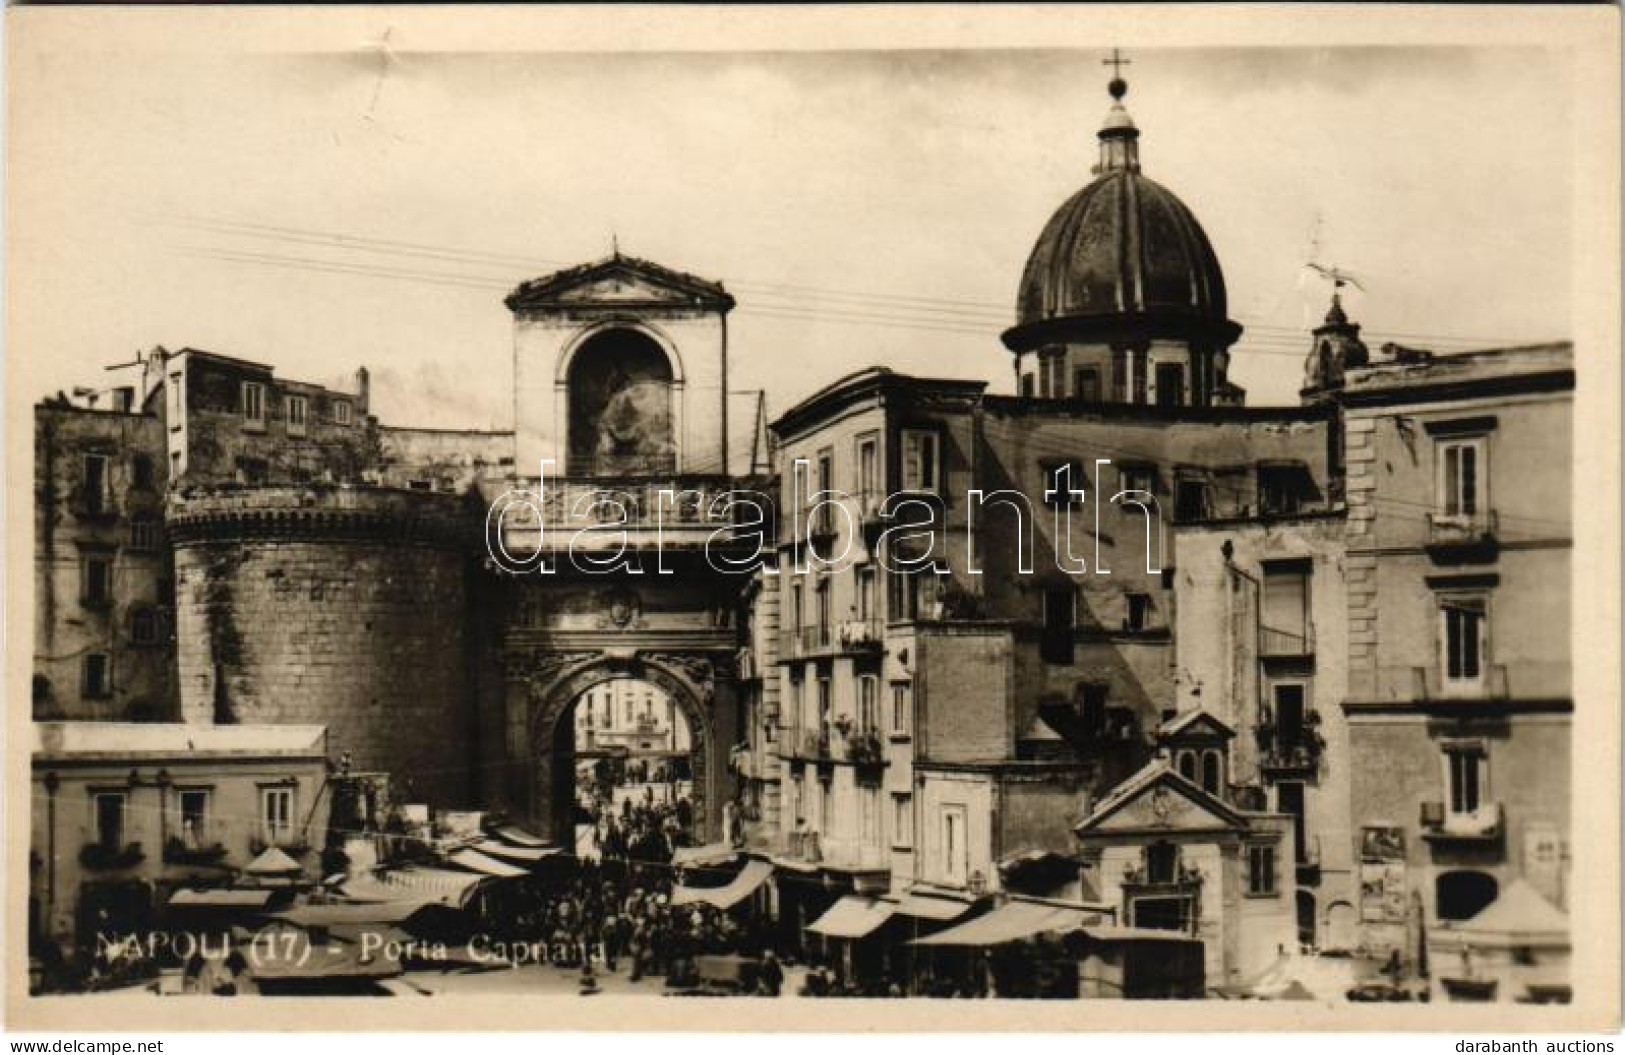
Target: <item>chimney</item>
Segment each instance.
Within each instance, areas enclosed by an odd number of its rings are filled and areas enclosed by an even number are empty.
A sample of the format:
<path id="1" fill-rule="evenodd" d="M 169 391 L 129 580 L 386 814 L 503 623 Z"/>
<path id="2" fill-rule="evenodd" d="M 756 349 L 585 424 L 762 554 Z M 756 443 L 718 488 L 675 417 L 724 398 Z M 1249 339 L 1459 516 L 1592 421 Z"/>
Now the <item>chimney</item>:
<path id="1" fill-rule="evenodd" d="M 362 366 L 357 369 L 355 375 L 355 387 L 357 398 L 357 409 L 361 415 L 369 414 L 370 388 L 370 374 L 366 367 Z"/>

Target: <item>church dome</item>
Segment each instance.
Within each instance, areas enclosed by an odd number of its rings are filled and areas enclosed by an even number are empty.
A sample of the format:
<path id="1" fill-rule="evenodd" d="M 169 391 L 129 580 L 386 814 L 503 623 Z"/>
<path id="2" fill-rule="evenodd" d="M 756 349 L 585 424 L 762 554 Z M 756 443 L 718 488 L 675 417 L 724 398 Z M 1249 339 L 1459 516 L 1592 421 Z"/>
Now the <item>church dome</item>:
<path id="1" fill-rule="evenodd" d="M 1240 334 L 1240 327 L 1228 320 L 1225 281 L 1211 243 L 1191 210 L 1170 191 L 1139 172 L 1138 131 L 1120 101 L 1127 85 L 1115 79 L 1110 89 L 1116 100 L 1100 130 L 1101 156 L 1095 179 L 1062 204 L 1044 227 L 1021 275 L 1016 326 L 1004 334 L 1004 342 L 1016 352 L 1070 339 L 1135 340 L 1162 337 L 1228 345 Z"/>

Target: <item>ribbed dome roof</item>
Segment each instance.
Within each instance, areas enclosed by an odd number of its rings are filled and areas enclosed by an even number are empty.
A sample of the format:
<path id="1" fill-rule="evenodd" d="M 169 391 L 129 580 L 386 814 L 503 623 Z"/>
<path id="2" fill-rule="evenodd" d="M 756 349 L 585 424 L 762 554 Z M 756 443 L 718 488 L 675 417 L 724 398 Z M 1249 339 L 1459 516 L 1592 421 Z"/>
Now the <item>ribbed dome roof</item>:
<path id="1" fill-rule="evenodd" d="M 1097 333 L 1116 339 L 1157 336 L 1206 338 L 1229 344 L 1240 332 L 1228 319 L 1226 289 L 1220 265 L 1209 240 L 1192 212 L 1169 190 L 1140 173 L 1137 130 L 1120 102 L 1125 85 L 1113 83 L 1114 104 L 1100 131 L 1101 157 L 1097 177 L 1062 204 L 1044 227 L 1025 265 L 1018 296 L 1017 325 L 1003 336 L 1006 344 L 1017 351 L 1083 333 Z"/>
<path id="2" fill-rule="evenodd" d="M 1160 309 L 1193 315 L 1205 320 L 1225 322 L 1227 307 L 1223 275 L 1211 244 L 1191 211 L 1172 192 L 1135 171 L 1113 171 L 1100 176 L 1065 202 L 1046 224 L 1026 264 L 1019 293 L 1018 322 L 1028 324 L 1059 317 L 1148 312 Z"/>

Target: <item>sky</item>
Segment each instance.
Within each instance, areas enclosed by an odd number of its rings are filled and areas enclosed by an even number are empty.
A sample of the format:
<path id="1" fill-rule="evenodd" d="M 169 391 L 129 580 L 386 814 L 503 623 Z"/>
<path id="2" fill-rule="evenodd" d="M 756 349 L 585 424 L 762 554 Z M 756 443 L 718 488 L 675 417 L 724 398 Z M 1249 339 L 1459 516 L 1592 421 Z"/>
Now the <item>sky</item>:
<path id="1" fill-rule="evenodd" d="M 993 391 L 1012 390 L 1010 360 L 997 335 L 1011 323 L 1021 266 L 1047 217 L 1088 178 L 1107 105 L 1105 49 L 612 54 L 391 52 L 186 56 L 184 61 L 22 52 L 11 59 L 27 105 L 13 107 L 10 170 L 13 355 L 30 356 L 39 392 L 118 383 L 103 368 L 156 345 L 198 347 L 274 365 L 281 376 L 348 386 L 357 365 L 372 371 L 374 412 L 388 425 L 482 428 L 511 425 L 512 338 L 504 291 L 546 271 L 622 251 L 723 282 L 740 300 L 731 322 L 731 383 L 741 403 L 763 389 L 770 417 L 836 378 L 877 362 L 908 373 L 989 379 Z M 1565 52 L 1534 48 L 1137 48 L 1126 71 L 1145 173 L 1179 195 L 1202 222 L 1225 270 L 1232 315 L 1246 327 L 1230 371 L 1254 404 L 1295 403 L 1307 340 L 1330 291 L 1303 266 L 1312 260 L 1350 270 L 1363 285 L 1346 299 L 1373 346 L 1387 339 L 1440 350 L 1570 337 L 1574 133 Z"/>

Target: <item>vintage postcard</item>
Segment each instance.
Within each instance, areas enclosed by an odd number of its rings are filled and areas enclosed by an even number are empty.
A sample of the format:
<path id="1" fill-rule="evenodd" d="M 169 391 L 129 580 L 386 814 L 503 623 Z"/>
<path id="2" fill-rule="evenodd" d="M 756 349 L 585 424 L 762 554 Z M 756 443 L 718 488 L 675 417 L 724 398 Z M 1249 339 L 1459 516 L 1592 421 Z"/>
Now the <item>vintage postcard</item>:
<path id="1" fill-rule="evenodd" d="M 1587 1029 L 1618 1023 L 1619 13 L 1614 9 L 1367 7 L 880 8 L 11 9 L 7 22 L 8 833 L 6 962 L 11 1023 L 52 1028 L 1103 1029 Z"/>

